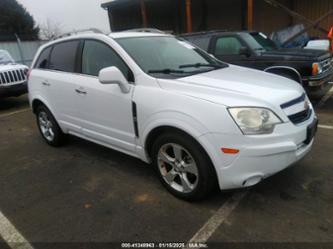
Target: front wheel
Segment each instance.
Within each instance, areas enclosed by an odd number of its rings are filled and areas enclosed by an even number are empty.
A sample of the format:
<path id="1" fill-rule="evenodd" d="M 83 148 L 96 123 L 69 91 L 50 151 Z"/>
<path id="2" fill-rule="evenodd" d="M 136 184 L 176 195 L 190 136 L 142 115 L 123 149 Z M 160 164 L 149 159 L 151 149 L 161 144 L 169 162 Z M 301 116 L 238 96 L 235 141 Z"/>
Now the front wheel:
<path id="1" fill-rule="evenodd" d="M 189 201 L 193 201 L 202 199 L 209 195 L 216 186 L 216 175 L 213 167 L 206 153 L 198 143 L 192 138 L 183 134 L 166 134 L 159 137 L 153 145 L 152 152 L 153 160 L 157 170 L 157 173 L 163 185 L 174 195 L 178 197 Z"/>

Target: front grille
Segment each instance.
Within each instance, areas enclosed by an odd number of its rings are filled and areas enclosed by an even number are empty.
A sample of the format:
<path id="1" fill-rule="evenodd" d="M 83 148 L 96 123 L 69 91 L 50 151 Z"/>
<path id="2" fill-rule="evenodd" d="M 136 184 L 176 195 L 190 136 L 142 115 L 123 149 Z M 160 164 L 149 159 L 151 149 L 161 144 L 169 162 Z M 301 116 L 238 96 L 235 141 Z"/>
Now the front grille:
<path id="1" fill-rule="evenodd" d="M 328 72 L 326 71 L 332 70 L 332 58 L 330 58 L 325 60 L 321 62 L 320 61 L 321 68 L 322 66 L 323 73 Z"/>
<path id="2" fill-rule="evenodd" d="M 281 107 L 288 117 L 291 122 L 296 125 L 301 123 L 307 120 L 311 117 L 312 113 L 311 105 L 307 99 L 305 93 L 303 93 L 300 97 L 296 98 L 281 105 Z M 298 109 L 299 109 L 297 113 L 294 112 Z M 297 108 L 296 110 L 294 109 Z M 289 113 L 294 113 L 292 114 Z"/>
<path id="3" fill-rule="evenodd" d="M 311 117 L 312 112 L 313 111 L 309 108 L 305 110 L 289 116 L 288 117 L 292 123 L 297 124 L 299 124 L 307 120 Z"/>
<path id="4" fill-rule="evenodd" d="M 24 70 L 25 69 L 15 69 L 17 70 L 12 70 L 4 72 L 0 72 L 0 85 L 9 85 L 23 82 L 27 80 L 26 74 Z"/>

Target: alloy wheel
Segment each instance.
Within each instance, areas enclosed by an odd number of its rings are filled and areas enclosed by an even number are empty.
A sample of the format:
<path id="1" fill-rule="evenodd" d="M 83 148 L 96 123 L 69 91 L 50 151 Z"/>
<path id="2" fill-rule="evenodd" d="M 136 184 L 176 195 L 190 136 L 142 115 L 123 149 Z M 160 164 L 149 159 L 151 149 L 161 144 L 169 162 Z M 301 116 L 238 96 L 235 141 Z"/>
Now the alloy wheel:
<path id="1" fill-rule="evenodd" d="M 40 129 L 44 138 L 51 142 L 54 140 L 55 136 L 55 134 L 53 130 L 53 125 L 47 113 L 43 111 L 42 111 L 38 114 L 38 118 Z"/>
<path id="2" fill-rule="evenodd" d="M 169 143 L 162 146 L 161 147 L 158 153 L 158 167 L 163 178 L 166 183 L 175 190 L 182 193 L 189 193 L 193 191 L 196 187 L 198 183 L 199 177 L 199 173 L 197 165 L 193 157 L 185 148 L 180 145 L 173 143 Z"/>

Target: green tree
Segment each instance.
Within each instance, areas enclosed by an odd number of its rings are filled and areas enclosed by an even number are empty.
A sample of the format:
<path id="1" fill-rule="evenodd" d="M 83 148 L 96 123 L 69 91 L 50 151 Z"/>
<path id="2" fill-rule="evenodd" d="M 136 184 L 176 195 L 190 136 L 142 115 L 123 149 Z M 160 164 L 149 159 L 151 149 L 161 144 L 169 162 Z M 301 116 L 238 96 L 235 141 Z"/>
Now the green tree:
<path id="1" fill-rule="evenodd" d="M 18 35 L 21 40 L 34 40 L 38 39 L 39 29 L 35 22 L 33 18 L 25 8 L 15 0 L 0 0 L 0 40 L 14 40 L 16 39 L 15 35 Z"/>

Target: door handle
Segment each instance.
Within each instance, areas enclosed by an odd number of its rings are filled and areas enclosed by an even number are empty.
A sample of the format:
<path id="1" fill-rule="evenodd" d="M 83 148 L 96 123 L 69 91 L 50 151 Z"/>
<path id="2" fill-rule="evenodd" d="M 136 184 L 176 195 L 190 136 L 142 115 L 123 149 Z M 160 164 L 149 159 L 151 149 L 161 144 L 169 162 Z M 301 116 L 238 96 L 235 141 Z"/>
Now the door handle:
<path id="1" fill-rule="evenodd" d="M 87 92 L 80 89 L 75 89 L 75 91 L 76 93 L 86 95 L 87 93 Z"/>
<path id="2" fill-rule="evenodd" d="M 42 84 L 44 86 L 50 86 L 51 84 L 47 81 L 43 81 Z"/>

